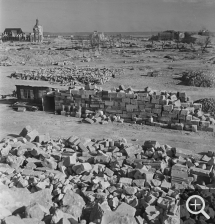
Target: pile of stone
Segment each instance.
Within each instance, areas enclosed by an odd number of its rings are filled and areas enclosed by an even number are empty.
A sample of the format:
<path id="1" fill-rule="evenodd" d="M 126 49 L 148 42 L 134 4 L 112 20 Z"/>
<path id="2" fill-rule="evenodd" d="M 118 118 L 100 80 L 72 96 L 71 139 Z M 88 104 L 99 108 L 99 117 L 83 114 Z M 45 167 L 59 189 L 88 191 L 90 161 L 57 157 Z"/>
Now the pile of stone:
<path id="1" fill-rule="evenodd" d="M 51 64 L 60 66 L 69 65 L 67 66 L 72 65 L 74 64 L 74 63 L 70 61 L 60 61 L 58 62 L 54 62 Z"/>
<path id="2" fill-rule="evenodd" d="M 212 71 L 184 71 L 182 75 L 182 82 L 189 86 L 204 87 L 215 87 L 215 73 Z"/>
<path id="3" fill-rule="evenodd" d="M 172 92 L 162 91 L 160 92 L 147 87 L 143 90 L 133 90 L 130 88 L 126 88 L 122 85 L 115 89 L 109 91 L 103 90 L 95 85 L 86 85 L 85 88 L 74 89 L 58 91 L 55 92 L 55 110 L 57 114 L 87 118 L 85 119 L 88 123 L 101 122 L 105 121 L 105 123 L 112 120 L 122 122 L 142 124 L 179 130 L 193 131 L 196 132 L 197 130 L 214 132 L 215 128 L 214 124 L 215 122 L 214 118 L 202 111 L 202 105 L 199 103 L 193 103 L 185 92 Z"/>
<path id="4" fill-rule="evenodd" d="M 108 81 L 112 78 L 114 78 L 118 75 L 124 74 L 122 69 L 106 68 L 107 67 L 101 68 L 81 67 L 77 68 L 76 66 L 73 67 L 63 67 L 45 68 L 41 68 L 37 70 L 25 71 L 22 73 L 18 72 L 12 73 L 10 77 L 25 80 L 39 80 L 48 81 L 52 83 L 58 83 L 66 85 L 85 84 L 91 83 L 92 84 L 103 84 Z"/>
<path id="5" fill-rule="evenodd" d="M 197 103 L 201 103 L 202 105 L 202 111 L 206 112 L 204 113 L 209 113 L 213 116 L 215 117 L 215 98 L 203 98 L 205 99 L 201 99 L 194 102 Z"/>
<path id="6" fill-rule="evenodd" d="M 5 67 L 9 66 L 12 66 L 12 63 L 7 61 L 2 61 L 4 62 L 0 62 L 0 66 L 7 66 Z"/>
<path id="7" fill-rule="evenodd" d="M 161 145 L 156 141 L 151 140 L 145 141 L 143 145 L 136 145 L 129 143 L 124 139 L 113 140 L 109 138 L 100 140 L 86 138 L 82 139 L 74 135 L 66 139 L 52 140 L 48 134 L 40 134 L 28 125 L 21 132 L 18 137 L 6 137 L 1 141 L 0 150 L 1 157 L 0 164 L 0 219 L 2 224 L 60 224 L 65 223 L 80 224 L 131 224 L 180 224 L 195 223 L 188 212 L 180 213 L 180 200 L 179 196 L 183 189 L 215 189 L 214 169 L 215 161 L 214 152 L 209 151 L 206 155 L 202 156 L 179 148 L 174 148 L 168 145 Z M 211 215 L 210 223 L 214 223 L 214 207 L 207 207 L 205 211 Z M 209 199 L 207 205 L 213 203 Z"/>

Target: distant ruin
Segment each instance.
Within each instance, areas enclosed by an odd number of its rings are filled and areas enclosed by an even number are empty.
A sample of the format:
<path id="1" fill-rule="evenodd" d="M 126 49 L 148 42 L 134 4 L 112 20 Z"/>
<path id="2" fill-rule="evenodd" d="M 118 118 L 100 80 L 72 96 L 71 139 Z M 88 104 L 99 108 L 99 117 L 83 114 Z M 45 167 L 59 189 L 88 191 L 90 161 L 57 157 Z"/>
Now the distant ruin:
<path id="1" fill-rule="evenodd" d="M 38 42 L 42 42 L 43 40 L 43 28 L 40 24 L 39 26 L 39 21 L 40 20 L 36 19 L 36 23 L 34 27 L 33 28 L 33 38 L 31 38 L 31 41 Z"/>

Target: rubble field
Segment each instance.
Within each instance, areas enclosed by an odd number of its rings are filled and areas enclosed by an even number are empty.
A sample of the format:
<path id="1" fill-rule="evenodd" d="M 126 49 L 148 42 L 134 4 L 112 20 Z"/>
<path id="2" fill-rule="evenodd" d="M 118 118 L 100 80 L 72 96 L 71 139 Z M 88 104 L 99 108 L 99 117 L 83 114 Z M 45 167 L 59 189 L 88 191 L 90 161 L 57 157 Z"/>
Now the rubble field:
<path id="1" fill-rule="evenodd" d="M 15 89 L 15 85 L 49 86 L 50 88 L 65 89 L 57 94 L 59 111 L 62 116 L 42 111 L 20 113 L 9 108 L 10 100 L 0 100 L 0 139 L 4 138 L 0 144 L 0 223 L 5 224 L 77 224 L 180 224 L 214 224 L 214 167 L 215 137 L 214 132 L 200 131 L 203 123 L 210 131 L 214 121 L 214 103 L 215 90 L 212 85 L 215 79 L 206 79 L 201 75 L 195 78 L 196 85 L 187 86 L 182 80 L 184 72 L 214 71 L 214 44 L 204 53 L 199 52 L 197 47 L 179 43 L 179 50 L 174 42 L 169 42 L 167 47 L 157 40 L 153 43 L 139 39 L 130 41 L 121 46 L 97 50 L 74 48 L 69 40 L 58 38 L 46 40 L 42 44 L 26 43 L 3 43 L 0 47 L 0 94 L 9 94 Z M 185 208 L 186 199 L 193 194 L 201 195 L 206 201 L 205 212 L 210 215 L 210 220 L 206 220 L 202 215 L 192 216 Z M 179 117 L 181 111 L 187 113 L 188 107 L 194 107 L 187 115 L 191 119 L 189 129 L 184 128 L 173 116 Z M 149 115 L 164 112 L 165 118 L 171 119 L 170 129 L 161 127 L 166 121 L 151 120 Z M 68 111 L 71 103 L 75 108 L 80 100 L 89 106 L 83 113 L 84 117 L 80 117 L 80 106 L 78 111 Z M 139 99 L 132 96 L 140 94 L 135 90 L 141 90 L 150 85 L 152 92 L 143 90 Z M 96 84 L 101 86 L 96 90 L 82 88 L 90 82 L 90 86 Z M 162 99 L 172 103 L 159 106 Z M 190 132 L 193 126 L 197 125 L 197 132 Z M 148 109 L 139 114 L 143 107 Z M 67 96 L 66 102 L 60 98 Z M 73 92 L 68 91 L 68 84 L 71 88 Z M 86 120 L 94 125 L 85 124 Z M 83 87 L 77 90 L 75 85 Z M 72 74 L 72 78 L 68 78 L 68 74 Z M 153 91 L 159 89 L 159 94 Z M 180 98 L 180 104 L 175 105 Z M 90 95 L 88 91 L 95 93 Z"/>
<path id="2" fill-rule="evenodd" d="M 23 74 L 22 72 L 18 72 L 12 73 L 10 77 L 13 78 L 24 80 L 39 80 L 48 81 L 51 83 L 59 83 L 63 85 L 72 85 L 89 84 L 87 83 L 96 84 L 103 84 L 108 81 L 112 78 L 114 78 L 118 75 L 122 75 L 124 70 L 120 69 L 98 68 L 77 68 L 75 65 L 73 68 L 67 67 L 41 68 L 37 70 L 27 71 L 26 70 Z"/>
<path id="3" fill-rule="evenodd" d="M 0 144 L 1 161 L 0 166 L 0 199 L 0 215 L 1 223 L 38 224 L 49 223 L 53 224 L 68 223 L 76 224 L 80 223 L 101 224 L 121 223 L 146 224 L 182 224 L 197 223 L 195 218 L 185 209 L 185 202 L 189 195 L 196 193 L 205 197 L 207 204 L 205 211 L 210 215 L 210 221 L 200 215 L 198 223 L 215 223 L 215 205 L 209 190 L 215 189 L 213 168 L 215 164 L 215 155 L 213 151 L 202 154 L 196 154 L 191 151 L 171 146 L 167 144 L 161 145 L 155 140 L 147 140 L 141 145 L 127 142 L 126 138 L 116 139 L 107 138 L 101 139 L 80 138 L 75 135 L 65 138 L 51 139 L 49 133 L 41 134 L 27 125 L 16 137 L 5 137 Z M 206 199 L 209 195 L 211 199 Z"/>

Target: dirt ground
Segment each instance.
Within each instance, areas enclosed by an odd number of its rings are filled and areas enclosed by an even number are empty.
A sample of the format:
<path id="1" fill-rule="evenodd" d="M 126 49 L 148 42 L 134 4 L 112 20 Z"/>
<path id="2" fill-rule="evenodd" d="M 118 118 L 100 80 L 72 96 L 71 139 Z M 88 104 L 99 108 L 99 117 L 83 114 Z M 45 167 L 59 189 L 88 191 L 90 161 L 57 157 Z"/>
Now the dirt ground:
<path id="1" fill-rule="evenodd" d="M 127 87 L 130 86 L 135 89 L 142 89 L 148 86 L 155 90 L 184 91 L 194 100 L 201 99 L 207 97 L 215 97 L 215 89 L 184 86 L 180 82 L 181 73 L 186 70 L 207 68 L 214 69 L 214 63 L 207 63 L 213 55 L 213 51 L 204 55 L 191 52 L 180 52 L 176 49 L 170 50 L 147 52 L 140 48 L 134 48 L 130 49 L 126 48 L 120 51 L 117 49 L 110 51 L 103 52 L 101 56 L 90 62 L 82 62 L 81 57 L 82 53 L 71 50 L 55 50 L 49 55 L 55 55 L 54 59 L 50 57 L 52 61 L 57 59 L 73 61 L 76 66 L 100 66 L 124 68 L 125 74 L 112 79 L 101 87 L 105 89 L 109 89 L 113 87 L 117 87 L 122 84 Z M 215 133 L 200 132 L 194 133 L 190 132 L 165 129 L 142 125 L 113 123 L 105 125 L 95 124 L 91 125 L 82 123 L 77 118 L 60 116 L 40 111 L 38 112 L 17 112 L 12 110 L 9 106 L 2 101 L 0 104 L 0 139 L 9 134 L 18 134 L 24 126 L 29 125 L 36 129 L 41 133 L 49 132 L 52 137 L 68 137 L 71 135 L 76 135 L 81 137 L 100 138 L 120 138 L 124 137 L 131 141 L 135 140 L 139 143 L 149 140 L 156 140 L 163 144 L 167 144 L 176 147 L 192 150 L 196 152 L 215 150 Z M 21 51 L 16 51 L 16 58 L 13 58 L 13 51 L 7 49 L 12 47 L 4 42 L 0 54 L 1 59 L 6 56 L 14 59 L 13 66 L 8 67 L 0 66 L 0 94 L 10 94 L 15 88 L 15 84 L 36 85 L 40 85 L 44 86 L 51 85 L 47 82 L 41 81 L 22 80 L 7 78 L 12 72 L 41 67 L 38 63 L 26 62 L 24 66 L 19 63 Z M 148 77 L 147 72 L 152 70 L 159 70 L 159 77 Z M 32 55 L 33 44 L 31 49 L 27 48 L 22 51 L 22 55 Z M 173 61 L 163 57 L 166 55 L 172 55 L 177 56 L 177 60 Z M 53 47 L 54 45 L 47 46 L 43 44 L 41 48 L 46 49 Z M 75 58 L 71 56 L 73 52 L 80 57 Z M 63 57 L 67 52 L 67 57 Z M 45 50 L 41 55 L 45 54 Z"/>

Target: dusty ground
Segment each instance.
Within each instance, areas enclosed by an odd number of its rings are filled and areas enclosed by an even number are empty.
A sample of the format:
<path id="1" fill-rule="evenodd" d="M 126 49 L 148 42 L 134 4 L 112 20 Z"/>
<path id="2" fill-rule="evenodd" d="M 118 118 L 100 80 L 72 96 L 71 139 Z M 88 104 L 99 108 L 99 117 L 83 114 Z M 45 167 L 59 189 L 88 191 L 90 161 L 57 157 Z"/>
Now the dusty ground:
<path id="1" fill-rule="evenodd" d="M 56 42 L 48 45 L 43 44 L 42 47 L 44 51 L 40 51 L 40 55 L 35 60 L 33 52 L 37 46 L 37 52 L 40 50 L 37 45 L 26 45 L 30 47 L 20 51 L 14 50 L 4 51 L 10 48 L 16 49 L 16 45 L 10 46 L 6 43 L 2 48 L 0 54 L 2 59 L 5 55 L 13 59 L 13 66 L 7 67 L 0 66 L 1 77 L 0 75 L 0 94 L 8 94 L 15 89 L 15 84 L 43 85 L 47 86 L 50 83 L 39 81 L 26 81 L 7 78 L 12 72 L 41 67 L 41 63 L 36 63 L 43 58 L 43 53 L 47 65 L 51 65 L 47 61 L 46 49 L 53 48 L 49 53 L 49 61 L 69 60 L 73 62 L 78 66 L 111 66 L 125 69 L 125 75 L 116 77 L 109 82 L 104 84 L 103 88 L 108 89 L 112 87 L 117 87 L 121 84 L 137 89 L 141 89 L 148 86 L 154 89 L 160 90 L 185 91 L 194 100 L 209 97 L 215 97 L 215 89 L 202 88 L 185 86 L 181 84 L 179 79 L 183 70 L 190 69 L 209 68 L 214 70 L 214 64 L 209 60 L 213 55 L 213 51 L 204 55 L 190 52 L 178 52 L 178 50 L 170 50 L 150 52 L 145 53 L 144 48 L 126 48 L 121 53 L 117 50 L 103 52 L 101 56 L 90 62 L 81 62 L 83 54 L 82 52 L 69 49 L 59 50 L 54 49 Z M 190 149 L 196 152 L 215 150 L 215 133 L 200 132 L 196 133 L 176 131 L 155 127 L 126 124 L 91 125 L 80 123 L 80 119 L 50 114 L 43 112 L 27 112 L 23 113 L 14 111 L 2 102 L 0 105 L 0 139 L 4 137 L 8 134 L 17 134 L 26 125 L 30 125 L 41 133 L 48 132 L 54 137 L 68 137 L 73 134 L 83 137 L 99 138 L 102 137 L 109 137 L 113 138 L 124 137 L 130 140 L 136 139 L 139 143 L 149 139 L 157 140 L 162 144 L 168 144 L 175 147 Z M 149 70 L 159 70 L 161 74 L 157 77 L 150 77 L 146 76 Z M 165 55 L 173 55 L 178 58 L 174 61 L 164 58 Z M 20 57 L 25 55 L 25 66 L 19 63 Z M 57 43 L 58 46 L 65 47 L 65 43 L 61 44 Z M 88 52 L 87 55 L 92 57 L 92 53 Z M 30 57 L 32 59 L 27 61 Z"/>

